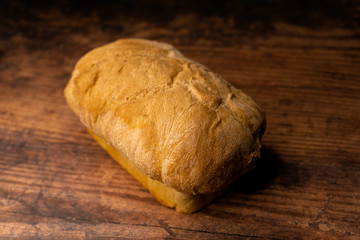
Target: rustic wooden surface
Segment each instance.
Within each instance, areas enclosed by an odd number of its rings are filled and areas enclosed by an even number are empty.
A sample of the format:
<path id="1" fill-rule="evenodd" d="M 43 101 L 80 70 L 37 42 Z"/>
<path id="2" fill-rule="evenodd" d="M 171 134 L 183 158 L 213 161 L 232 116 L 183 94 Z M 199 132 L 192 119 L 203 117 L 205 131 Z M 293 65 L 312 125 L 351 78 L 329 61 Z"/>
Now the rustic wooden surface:
<path id="1" fill-rule="evenodd" d="M 42 239 L 135 238 L 310 239 L 360 239 L 360 6 L 354 1 L 285 1 L 180 1 L 163 3 L 159 1 L 55 1 L 2 1 L 0 11 L 0 239 Z M 145 189 L 123 170 L 95 143 L 65 102 L 63 91 L 76 61 L 90 49 L 123 37 L 142 37 L 168 42 L 180 49 L 185 55 L 206 65 L 253 97 L 266 112 L 268 123 L 263 142 L 262 159 L 254 170 L 240 179 L 231 191 L 201 211 L 192 215 L 179 214 L 158 204 Z"/>

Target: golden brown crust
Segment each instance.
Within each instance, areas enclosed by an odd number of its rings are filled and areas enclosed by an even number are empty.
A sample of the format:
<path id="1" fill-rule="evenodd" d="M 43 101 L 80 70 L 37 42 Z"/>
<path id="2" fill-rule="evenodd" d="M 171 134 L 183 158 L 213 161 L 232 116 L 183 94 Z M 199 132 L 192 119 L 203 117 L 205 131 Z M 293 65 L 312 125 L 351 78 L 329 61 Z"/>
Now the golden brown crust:
<path id="1" fill-rule="evenodd" d="M 109 153 L 109 155 L 125 169 L 149 191 L 161 204 L 170 208 L 175 208 L 177 212 L 186 213 L 191 213 L 196 211 L 202 208 L 211 202 L 215 198 L 221 195 L 223 191 L 209 194 L 200 194 L 194 195 L 180 192 L 156 180 L 152 179 L 137 168 L 124 154 L 107 143 L 105 140 L 98 136 L 90 130 L 88 130 L 89 132 L 98 143 L 102 147 Z"/>
<path id="2" fill-rule="evenodd" d="M 265 128 L 265 115 L 251 98 L 203 66 L 186 58 L 170 45 L 141 39 L 123 39 L 93 50 L 80 59 L 65 90 L 65 96 L 70 106 L 86 126 L 128 157 L 145 174 L 181 192 L 192 194 L 206 194 L 220 191 L 239 176 L 251 168 L 253 158 L 259 157 L 260 140 Z"/>

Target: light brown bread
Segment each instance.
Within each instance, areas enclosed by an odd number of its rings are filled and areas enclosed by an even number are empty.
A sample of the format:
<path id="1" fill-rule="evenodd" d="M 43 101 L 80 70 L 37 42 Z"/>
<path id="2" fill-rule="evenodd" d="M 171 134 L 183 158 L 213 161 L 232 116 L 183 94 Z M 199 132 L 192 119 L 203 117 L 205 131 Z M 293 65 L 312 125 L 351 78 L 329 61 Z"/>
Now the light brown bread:
<path id="1" fill-rule="evenodd" d="M 260 140 L 265 128 L 265 116 L 256 103 L 248 96 L 203 66 L 185 57 L 170 45 L 142 39 L 123 39 L 93 50 L 80 59 L 65 90 L 65 96 L 70 106 L 87 128 L 123 154 L 142 172 L 150 178 L 158 181 L 179 192 L 192 195 L 217 193 L 222 190 L 237 178 L 252 168 L 254 159 L 260 157 Z"/>
<path id="2" fill-rule="evenodd" d="M 98 143 L 102 147 L 109 153 L 109 155 L 125 169 L 137 180 L 162 204 L 167 207 L 174 208 L 179 212 L 184 213 L 191 213 L 200 209 L 206 205 L 212 200 L 223 193 L 223 191 L 218 192 L 209 194 L 200 194 L 194 195 L 180 192 L 158 181 L 153 179 L 146 175 L 135 166 L 130 159 L 129 159 L 120 151 L 108 144 L 105 140 L 89 130 L 89 132 Z"/>

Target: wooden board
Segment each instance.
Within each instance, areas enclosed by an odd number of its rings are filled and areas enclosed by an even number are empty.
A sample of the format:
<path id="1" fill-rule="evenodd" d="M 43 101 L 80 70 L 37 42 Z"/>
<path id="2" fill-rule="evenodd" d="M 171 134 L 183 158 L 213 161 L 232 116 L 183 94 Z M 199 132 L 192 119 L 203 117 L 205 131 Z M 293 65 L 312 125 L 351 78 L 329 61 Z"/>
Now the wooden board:
<path id="1" fill-rule="evenodd" d="M 130 1 L 97 3 L 84 1 L 39 1 L 34 2 L 9 1 L 2 4 L 0 13 L 0 239 L 40 239 L 137 238 L 306 239 L 360 239 L 360 70 L 359 5 L 355 2 L 318 1 L 314 3 L 302 1 L 219 1 L 214 3 L 187 1 L 168 2 L 154 1 Z M 187 56 L 207 66 L 254 98 L 266 112 L 268 125 L 263 140 L 262 158 L 254 170 L 240 178 L 232 190 L 201 211 L 191 215 L 181 214 L 158 204 L 144 188 L 114 162 L 93 140 L 65 102 L 63 91 L 76 61 L 90 49 L 120 38 L 131 37 L 149 38 L 173 44 Z"/>

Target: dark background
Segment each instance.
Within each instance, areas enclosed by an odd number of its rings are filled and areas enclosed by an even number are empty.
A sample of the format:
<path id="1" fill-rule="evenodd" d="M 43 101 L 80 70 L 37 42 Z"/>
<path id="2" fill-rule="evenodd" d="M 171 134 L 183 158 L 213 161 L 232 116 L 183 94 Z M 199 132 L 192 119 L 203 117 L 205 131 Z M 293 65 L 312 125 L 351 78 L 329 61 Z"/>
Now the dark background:
<path id="1" fill-rule="evenodd" d="M 0 239 L 26 239 L 63 238 L 67 239 L 142 238 L 310 239 L 360 239 L 360 127 L 360 5 L 358 1 L 0 1 Z M 267 129 L 263 139 L 262 157 L 253 171 L 240 178 L 230 192 L 195 214 L 179 214 L 158 204 L 146 190 L 114 162 L 91 138 L 77 118 L 68 107 L 63 96 L 63 91 L 77 60 L 89 50 L 118 39 L 135 37 L 162 41 L 172 44 L 187 56 L 207 66 L 247 93 L 266 111 Z"/>

